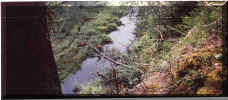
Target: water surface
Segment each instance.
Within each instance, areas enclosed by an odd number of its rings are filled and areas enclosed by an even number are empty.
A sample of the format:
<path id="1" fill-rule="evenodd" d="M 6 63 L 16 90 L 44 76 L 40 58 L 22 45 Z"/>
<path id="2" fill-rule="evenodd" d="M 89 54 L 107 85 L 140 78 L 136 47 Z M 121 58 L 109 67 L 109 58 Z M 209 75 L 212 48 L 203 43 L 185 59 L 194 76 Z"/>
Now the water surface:
<path id="1" fill-rule="evenodd" d="M 110 68 L 111 62 L 103 58 L 99 60 L 98 61 L 98 57 L 88 57 L 87 59 L 83 61 L 81 65 L 81 69 L 80 69 L 74 73 L 68 76 L 61 85 L 61 87 L 63 94 L 68 95 L 76 94 L 73 91 L 76 85 L 83 84 L 85 84 L 94 79 L 95 79 L 95 75 L 91 73 L 95 73 L 101 71 L 106 68 Z M 121 53 L 126 54 L 127 52 L 127 48 L 135 38 L 134 32 L 136 27 L 136 18 L 134 17 L 125 16 L 120 19 L 123 24 L 124 25 L 119 26 L 118 29 L 118 30 L 111 32 L 109 35 L 114 43 L 104 45 L 104 49 L 109 49 L 113 48 L 120 51 Z"/>

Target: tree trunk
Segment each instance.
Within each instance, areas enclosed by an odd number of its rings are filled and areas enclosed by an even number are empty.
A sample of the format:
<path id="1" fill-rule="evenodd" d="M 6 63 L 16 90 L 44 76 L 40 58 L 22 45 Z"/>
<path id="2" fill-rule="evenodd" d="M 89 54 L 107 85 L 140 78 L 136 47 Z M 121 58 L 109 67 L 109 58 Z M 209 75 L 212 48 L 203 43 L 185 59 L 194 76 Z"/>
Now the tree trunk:
<path id="1" fill-rule="evenodd" d="M 56 66 L 53 54 L 51 47 L 51 43 L 48 37 L 48 30 L 46 17 L 47 11 L 46 13 L 47 8 L 45 6 L 43 2 L 25 2 L 27 3 L 19 2 L 3 2 L 2 5 L 2 34 L 3 32 L 2 39 L 2 50 L 3 58 L 2 62 L 3 68 L 3 95 L 7 97 L 16 96 L 52 96 L 61 95 L 60 83 L 57 72 L 57 66 Z"/>

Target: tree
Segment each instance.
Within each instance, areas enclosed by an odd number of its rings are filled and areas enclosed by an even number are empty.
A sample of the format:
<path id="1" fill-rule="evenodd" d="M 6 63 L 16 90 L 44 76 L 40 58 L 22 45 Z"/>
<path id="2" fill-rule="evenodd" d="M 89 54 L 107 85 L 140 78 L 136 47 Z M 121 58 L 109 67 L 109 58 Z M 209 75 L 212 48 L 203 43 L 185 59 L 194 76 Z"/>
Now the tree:
<path id="1" fill-rule="evenodd" d="M 3 91 L 3 95 L 7 97 L 12 96 L 40 96 L 44 95 L 55 96 L 61 94 L 60 82 L 58 77 L 57 70 L 52 51 L 48 33 L 47 20 L 46 21 L 47 10 L 43 2 L 25 2 L 27 3 L 20 2 L 14 3 L 16 2 L 3 2 L 2 5 L 2 14 L 3 16 L 2 20 L 3 26 L 2 34 L 3 32 L 2 38 L 3 50 L 2 48 L 3 60 Z"/>

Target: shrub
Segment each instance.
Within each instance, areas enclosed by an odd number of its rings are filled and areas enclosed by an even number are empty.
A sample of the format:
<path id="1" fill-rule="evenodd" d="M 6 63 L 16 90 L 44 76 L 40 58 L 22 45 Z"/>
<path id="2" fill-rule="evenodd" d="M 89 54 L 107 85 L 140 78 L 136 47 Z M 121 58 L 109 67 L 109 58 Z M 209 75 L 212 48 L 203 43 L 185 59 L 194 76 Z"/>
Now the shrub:
<path id="1" fill-rule="evenodd" d="M 109 36 L 105 34 L 102 34 L 97 37 L 101 39 L 101 44 L 103 44 L 111 42 L 112 40 Z"/>
<path id="2" fill-rule="evenodd" d="M 105 90 L 101 84 L 101 80 L 98 78 L 95 79 L 95 80 L 88 83 L 88 84 L 83 85 L 79 86 L 81 87 L 80 94 L 83 95 L 100 95 L 105 94 L 106 91 Z"/>

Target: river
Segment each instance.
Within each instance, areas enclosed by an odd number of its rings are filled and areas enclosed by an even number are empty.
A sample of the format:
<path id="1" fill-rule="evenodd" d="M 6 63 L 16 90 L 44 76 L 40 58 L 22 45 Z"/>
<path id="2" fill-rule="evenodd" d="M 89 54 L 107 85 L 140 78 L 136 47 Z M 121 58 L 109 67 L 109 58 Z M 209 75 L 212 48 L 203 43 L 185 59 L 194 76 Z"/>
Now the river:
<path id="1" fill-rule="evenodd" d="M 74 90 L 75 86 L 81 84 L 85 84 L 92 80 L 96 78 L 96 76 L 90 73 L 95 73 L 103 70 L 106 68 L 110 68 L 111 62 L 103 58 L 100 60 L 98 60 L 98 57 L 87 57 L 87 59 L 82 62 L 81 67 L 79 70 L 72 74 L 67 77 L 61 85 L 62 93 L 65 95 L 74 95 L 73 88 Z M 111 44 L 107 44 L 103 46 L 104 49 L 108 49 L 115 48 L 113 49 L 118 50 L 123 54 L 127 54 L 127 48 L 135 38 L 135 36 L 133 33 L 135 32 L 136 26 L 136 17 L 123 16 L 125 17 L 121 17 L 120 20 L 123 24 L 124 25 L 119 26 L 117 30 L 110 33 L 109 35 L 111 38 L 113 42 Z"/>

